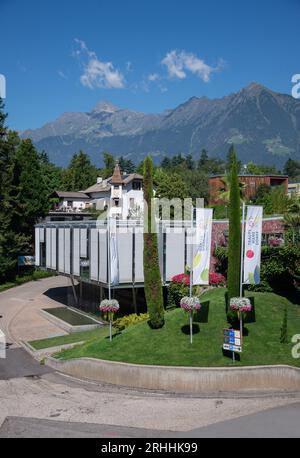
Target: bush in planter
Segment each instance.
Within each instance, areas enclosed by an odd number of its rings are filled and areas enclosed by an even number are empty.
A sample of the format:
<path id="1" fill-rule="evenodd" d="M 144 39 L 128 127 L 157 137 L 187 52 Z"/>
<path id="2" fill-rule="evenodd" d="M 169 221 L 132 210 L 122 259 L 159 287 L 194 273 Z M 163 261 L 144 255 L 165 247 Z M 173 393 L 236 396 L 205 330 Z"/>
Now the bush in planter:
<path id="1" fill-rule="evenodd" d="M 167 308 L 172 308 L 179 307 L 181 299 L 189 294 L 189 286 L 183 283 L 176 283 L 171 282 L 168 287 L 168 293 Z"/>

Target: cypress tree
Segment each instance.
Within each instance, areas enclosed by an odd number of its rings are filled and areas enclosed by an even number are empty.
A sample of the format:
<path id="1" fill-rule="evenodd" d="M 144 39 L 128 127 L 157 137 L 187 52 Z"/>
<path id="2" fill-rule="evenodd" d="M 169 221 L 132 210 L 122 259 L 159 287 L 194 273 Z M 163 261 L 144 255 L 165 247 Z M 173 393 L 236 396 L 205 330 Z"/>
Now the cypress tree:
<path id="1" fill-rule="evenodd" d="M 229 222 L 229 235 L 228 258 L 228 296 L 229 300 L 233 297 L 239 297 L 240 293 L 240 278 L 241 256 L 241 228 L 240 205 L 241 201 L 240 196 L 240 191 L 238 175 L 238 162 L 233 145 L 230 149 L 229 155 L 231 160 L 229 181 L 230 185 Z"/>
<path id="2" fill-rule="evenodd" d="M 144 166 L 144 199 L 148 207 L 145 209 L 148 213 L 144 215 L 145 221 L 147 225 L 144 232 L 144 284 L 147 307 L 150 318 L 150 326 L 154 329 L 158 329 L 164 326 L 164 311 L 162 285 L 159 263 L 158 244 L 157 234 L 154 230 L 152 233 L 152 214 L 153 182 L 153 163 L 151 157 L 145 157 Z"/>

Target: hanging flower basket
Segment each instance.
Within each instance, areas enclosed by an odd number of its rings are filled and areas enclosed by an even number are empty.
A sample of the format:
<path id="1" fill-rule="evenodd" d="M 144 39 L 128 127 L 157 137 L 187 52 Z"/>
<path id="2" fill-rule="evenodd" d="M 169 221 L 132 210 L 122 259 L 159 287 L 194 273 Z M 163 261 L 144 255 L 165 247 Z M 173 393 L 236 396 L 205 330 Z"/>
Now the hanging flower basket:
<path id="1" fill-rule="evenodd" d="M 182 309 L 189 313 L 200 310 L 201 309 L 201 305 L 198 297 L 183 297 L 181 300 L 180 305 Z"/>
<path id="2" fill-rule="evenodd" d="M 118 301 L 113 299 L 110 300 L 106 299 L 102 301 L 99 308 L 102 313 L 106 313 L 113 314 L 117 313 L 120 307 Z"/>
<path id="3" fill-rule="evenodd" d="M 108 317 L 109 323 L 109 333 L 110 341 L 112 341 L 112 325 L 114 314 L 117 313 L 120 307 L 118 301 L 113 299 L 108 300 L 106 299 L 101 302 L 101 303 L 99 308 L 101 313 L 106 313 Z"/>
<path id="4" fill-rule="evenodd" d="M 252 309 L 252 305 L 249 299 L 244 297 L 242 298 L 232 298 L 230 301 L 230 309 L 234 311 L 241 312 L 250 312 Z"/>

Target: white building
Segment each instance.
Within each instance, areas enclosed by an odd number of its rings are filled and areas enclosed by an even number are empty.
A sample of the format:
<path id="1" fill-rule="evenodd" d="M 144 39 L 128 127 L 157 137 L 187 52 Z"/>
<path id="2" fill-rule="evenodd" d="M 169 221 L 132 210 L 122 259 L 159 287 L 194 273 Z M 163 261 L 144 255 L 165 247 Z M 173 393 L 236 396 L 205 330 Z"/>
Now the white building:
<path id="1" fill-rule="evenodd" d="M 83 191 L 75 192 L 67 192 L 55 191 L 50 197 L 58 199 L 55 205 L 55 211 L 74 212 L 84 212 L 89 211 L 92 207 L 97 210 L 103 211 L 110 208 L 110 216 L 120 219 L 126 219 L 130 218 L 137 219 L 142 215 L 143 209 L 143 176 L 135 173 L 129 174 L 122 174 L 118 163 L 116 163 L 113 176 L 107 179 L 98 178 L 97 183 Z"/>
<path id="2" fill-rule="evenodd" d="M 300 197 L 300 183 L 289 183 L 288 186 L 288 193 L 289 197 Z"/>

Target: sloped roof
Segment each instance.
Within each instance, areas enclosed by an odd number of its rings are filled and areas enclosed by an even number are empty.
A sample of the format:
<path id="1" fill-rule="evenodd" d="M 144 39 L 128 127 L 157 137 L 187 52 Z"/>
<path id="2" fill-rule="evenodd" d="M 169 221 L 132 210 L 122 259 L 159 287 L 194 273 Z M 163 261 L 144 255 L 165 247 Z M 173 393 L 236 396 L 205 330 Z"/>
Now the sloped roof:
<path id="1" fill-rule="evenodd" d="M 84 191 L 84 192 L 88 194 L 93 193 L 109 192 L 111 189 L 111 184 L 122 184 L 126 185 L 136 179 L 139 180 L 143 180 L 143 176 L 139 174 L 135 173 L 133 173 L 128 175 L 126 174 L 122 175 L 122 182 L 120 183 L 113 183 L 113 176 L 108 178 L 101 183 L 97 183 L 93 185 Z"/>
<path id="2" fill-rule="evenodd" d="M 118 161 L 115 166 L 113 175 L 111 180 L 111 184 L 115 185 L 119 185 L 123 184 L 123 179 L 121 174 L 121 170 Z"/>
<path id="3" fill-rule="evenodd" d="M 139 174 L 135 173 L 127 175 L 123 178 L 124 185 L 125 184 L 127 184 L 134 180 L 134 179 L 143 180 L 143 176 Z"/>
<path id="4" fill-rule="evenodd" d="M 111 189 L 111 185 L 106 182 L 101 182 L 103 183 L 97 183 L 94 185 L 93 185 L 84 191 L 84 192 L 88 194 L 90 193 L 109 192 Z"/>
<path id="5" fill-rule="evenodd" d="M 86 199 L 90 199 L 90 197 L 84 192 L 75 192 L 55 191 L 49 196 L 51 197 L 56 196 L 54 197 L 65 198 L 70 198 L 68 199 L 77 198 Z"/>

